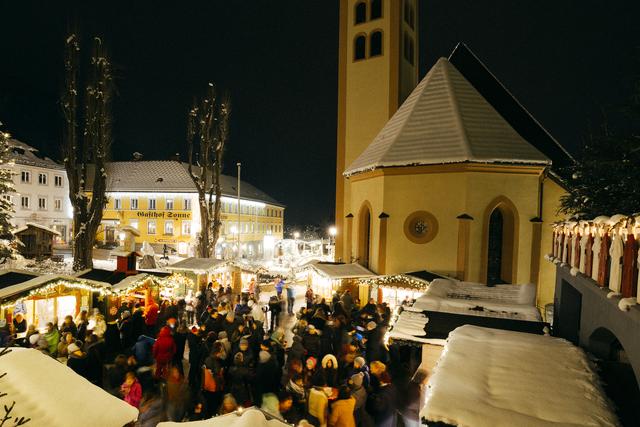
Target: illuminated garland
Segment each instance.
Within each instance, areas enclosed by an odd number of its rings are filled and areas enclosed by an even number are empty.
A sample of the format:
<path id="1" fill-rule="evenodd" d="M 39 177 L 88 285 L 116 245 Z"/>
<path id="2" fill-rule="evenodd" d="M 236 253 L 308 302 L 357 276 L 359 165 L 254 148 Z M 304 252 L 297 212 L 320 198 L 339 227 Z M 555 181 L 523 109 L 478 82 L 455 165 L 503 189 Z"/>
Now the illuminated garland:
<path id="1" fill-rule="evenodd" d="M 4 304 L 0 307 L 1 311 L 14 306 L 17 300 L 37 296 L 45 296 L 58 292 L 58 288 L 62 286 L 67 289 L 78 290 L 83 290 L 98 293 L 102 296 L 112 295 L 115 293 L 108 288 L 95 286 L 82 281 L 72 282 L 65 280 L 56 280 L 36 289 L 32 289 L 25 297 L 18 298 L 10 303 Z"/>
<path id="2" fill-rule="evenodd" d="M 179 273 L 175 273 L 167 277 L 161 277 L 150 275 L 148 275 L 131 283 L 128 287 L 115 292 L 113 293 L 119 296 L 128 293 L 140 287 L 148 280 L 150 280 L 160 287 L 175 289 L 180 286 L 184 286 L 191 289 L 194 285 L 194 281 L 183 274 Z"/>
<path id="3" fill-rule="evenodd" d="M 360 279 L 359 283 L 361 284 L 394 287 L 399 287 L 398 284 L 407 285 L 406 288 L 421 290 L 426 290 L 428 286 L 428 282 L 419 279 L 413 278 L 403 274 L 393 275 L 381 276 L 372 278 Z"/>

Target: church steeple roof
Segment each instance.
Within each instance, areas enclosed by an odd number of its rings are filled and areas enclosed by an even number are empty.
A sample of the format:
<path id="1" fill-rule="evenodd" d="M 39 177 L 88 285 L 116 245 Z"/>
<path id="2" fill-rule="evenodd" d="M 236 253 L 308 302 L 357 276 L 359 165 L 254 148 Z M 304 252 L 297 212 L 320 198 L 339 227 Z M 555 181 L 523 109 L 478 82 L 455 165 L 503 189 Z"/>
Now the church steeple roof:
<path id="1" fill-rule="evenodd" d="M 345 176 L 382 167 L 441 164 L 469 162 L 482 163 L 530 164 L 551 165 L 550 159 L 525 140 L 465 78 L 447 59 L 441 57 L 365 150 L 345 171 Z"/>

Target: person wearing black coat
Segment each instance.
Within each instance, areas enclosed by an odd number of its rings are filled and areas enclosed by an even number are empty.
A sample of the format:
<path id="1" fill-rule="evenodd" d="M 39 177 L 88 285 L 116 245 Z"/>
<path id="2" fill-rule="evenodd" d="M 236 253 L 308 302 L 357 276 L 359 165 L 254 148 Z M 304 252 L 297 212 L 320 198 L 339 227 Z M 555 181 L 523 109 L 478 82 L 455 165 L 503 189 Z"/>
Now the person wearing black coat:
<path id="1" fill-rule="evenodd" d="M 321 340 L 317 330 L 313 325 L 309 325 L 307 333 L 303 337 L 302 343 L 304 347 L 307 351 L 307 357 L 313 357 L 319 360 L 321 352 Z"/>
<path id="2" fill-rule="evenodd" d="M 381 327 L 377 325 L 373 322 L 369 322 L 367 326 L 368 332 L 366 346 L 366 356 L 369 363 L 376 360 L 385 362 L 386 361 L 384 349 L 384 335 Z"/>
<path id="3" fill-rule="evenodd" d="M 79 375 L 85 378 L 88 378 L 89 368 L 89 362 L 87 357 L 87 353 L 83 352 L 81 348 L 82 344 L 79 340 L 74 343 L 71 343 L 68 347 L 69 356 L 67 360 L 67 366 Z"/>
<path id="4" fill-rule="evenodd" d="M 102 342 L 97 342 L 94 335 L 87 335 L 86 340 L 87 366 L 87 374 L 86 378 L 95 385 L 102 388 L 103 380 L 103 361 L 101 348 Z"/>
<path id="5" fill-rule="evenodd" d="M 261 407 L 263 395 L 267 393 L 277 393 L 280 386 L 280 373 L 274 357 L 269 352 L 262 350 L 259 354 L 258 363 L 256 367 L 256 373 L 254 383 L 254 404 Z"/>
<path id="6" fill-rule="evenodd" d="M 398 394 L 396 389 L 385 371 L 378 380 L 372 391 L 367 398 L 366 409 L 368 413 L 372 416 L 376 427 L 396 427 L 396 413 Z"/>
<path id="7" fill-rule="evenodd" d="M 250 390 L 251 374 L 249 368 L 245 365 L 242 351 L 235 354 L 233 361 L 233 364 L 229 369 L 228 375 L 229 379 L 228 384 L 230 386 L 228 390 L 234 397 L 240 406 L 246 407 L 251 406 L 251 397 Z"/>
<path id="8" fill-rule="evenodd" d="M 122 314 L 122 318 L 118 325 L 120 336 L 121 349 L 122 348 L 129 351 L 136 341 L 133 335 L 133 326 L 131 322 L 130 314 L 127 310 Z"/>
<path id="9" fill-rule="evenodd" d="M 145 332 L 145 326 L 143 314 L 143 310 L 137 302 L 131 317 L 131 321 L 132 335 L 134 340 L 138 340 L 136 339 Z"/>

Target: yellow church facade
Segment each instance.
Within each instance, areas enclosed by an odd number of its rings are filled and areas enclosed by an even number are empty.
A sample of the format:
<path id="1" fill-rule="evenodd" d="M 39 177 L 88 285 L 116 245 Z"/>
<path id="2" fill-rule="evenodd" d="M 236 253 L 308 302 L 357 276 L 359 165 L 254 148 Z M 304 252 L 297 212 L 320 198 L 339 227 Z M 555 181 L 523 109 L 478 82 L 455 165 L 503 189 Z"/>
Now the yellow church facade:
<path id="1" fill-rule="evenodd" d="M 386 13 L 375 25 L 391 29 L 381 58 L 358 60 L 354 58 L 359 28 L 355 13 L 362 3 L 370 7 L 373 2 L 341 1 L 338 127 L 338 158 L 336 194 L 336 220 L 338 231 L 336 258 L 345 262 L 356 261 L 380 274 L 393 274 L 427 269 L 466 281 L 485 283 L 535 283 L 538 290 L 537 304 L 540 308 L 553 301 L 555 278 L 553 266 L 540 260 L 551 249 L 550 224 L 556 221 L 559 201 L 564 191 L 552 167 L 572 161 L 567 153 L 504 88 L 477 58 L 463 44 L 448 58 L 441 58 L 418 84 L 416 78 L 409 92 L 401 96 L 398 88 L 406 86 L 409 74 L 393 73 L 397 58 L 404 67 L 411 65 L 404 55 L 410 52 L 406 35 L 417 37 L 417 22 L 409 23 L 417 5 L 410 1 L 382 1 Z M 417 64 L 417 42 L 414 53 L 413 64 Z M 367 76 L 362 76 L 365 65 Z"/>

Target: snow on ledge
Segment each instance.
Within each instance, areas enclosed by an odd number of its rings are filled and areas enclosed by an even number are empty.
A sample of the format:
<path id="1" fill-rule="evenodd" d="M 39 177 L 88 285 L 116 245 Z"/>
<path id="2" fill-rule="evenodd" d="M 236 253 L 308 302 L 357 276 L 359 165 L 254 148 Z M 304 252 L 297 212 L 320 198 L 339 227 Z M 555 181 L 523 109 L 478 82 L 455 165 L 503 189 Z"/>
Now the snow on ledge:
<path id="1" fill-rule="evenodd" d="M 420 412 L 421 418 L 433 422 L 442 422 L 456 426 L 490 427 L 499 426 L 550 426 L 554 425 L 589 426 L 618 426 L 619 422 L 584 352 L 567 341 L 562 339 L 545 336 L 466 325 L 451 331 L 444 350 L 429 381 L 425 405 Z"/>

